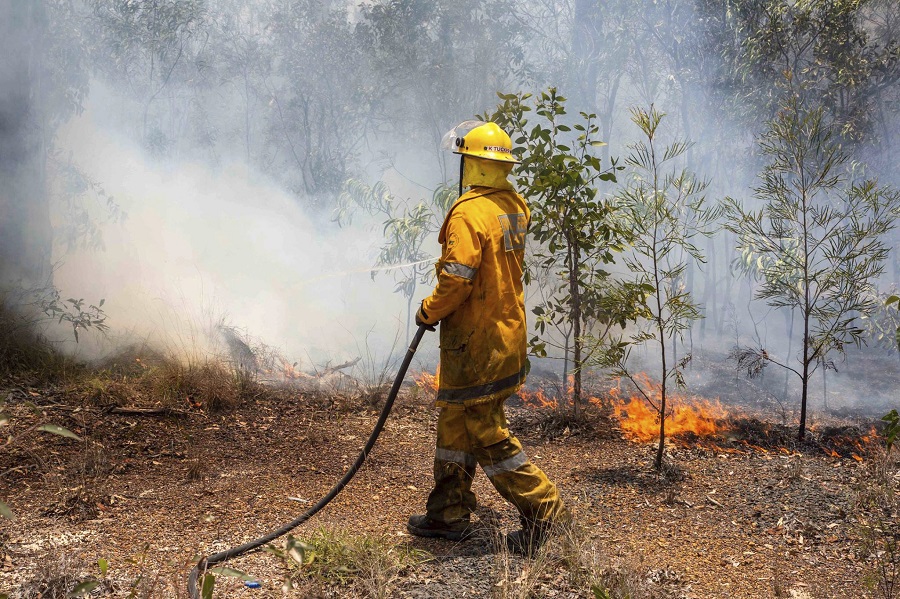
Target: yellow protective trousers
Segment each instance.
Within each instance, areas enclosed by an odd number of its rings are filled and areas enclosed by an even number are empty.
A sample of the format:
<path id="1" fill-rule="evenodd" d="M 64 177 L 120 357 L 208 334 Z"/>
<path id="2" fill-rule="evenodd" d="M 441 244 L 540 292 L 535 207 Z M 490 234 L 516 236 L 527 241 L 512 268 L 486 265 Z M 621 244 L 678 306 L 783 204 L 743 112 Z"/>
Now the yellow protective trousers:
<path id="1" fill-rule="evenodd" d="M 426 507 L 428 518 L 451 526 L 468 521 L 477 504 L 475 495 L 471 488 L 476 471 L 476 465 L 480 465 L 500 495 L 513 504 L 526 521 L 538 523 L 552 523 L 565 515 L 566 511 L 556 487 L 539 468 L 529 461 L 519 441 L 510 433 L 503 407 L 504 398 L 483 402 L 449 405 L 440 409 L 437 427 L 437 444 L 434 465 L 435 486 L 429 496 Z"/>

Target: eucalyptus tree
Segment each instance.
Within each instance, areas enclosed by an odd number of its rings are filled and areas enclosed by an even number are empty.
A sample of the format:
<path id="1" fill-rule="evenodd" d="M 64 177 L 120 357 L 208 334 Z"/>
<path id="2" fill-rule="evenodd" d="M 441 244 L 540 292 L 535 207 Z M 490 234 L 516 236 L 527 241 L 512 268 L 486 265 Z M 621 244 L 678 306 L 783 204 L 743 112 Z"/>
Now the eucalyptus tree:
<path id="1" fill-rule="evenodd" d="M 563 384 L 567 384 L 568 365 L 572 364 L 573 386 L 573 412 L 577 414 L 582 394 L 582 372 L 598 344 L 589 342 L 589 335 L 604 338 L 616 327 L 634 319 L 637 303 L 623 300 L 623 290 L 612 283 L 610 273 L 603 269 L 628 242 L 627 236 L 616 224 L 613 205 L 599 191 L 599 185 L 615 181 L 616 164 L 603 165 L 594 150 L 604 144 L 598 138 L 599 128 L 594 114 L 580 113 L 579 118 L 567 118 L 565 98 L 552 87 L 531 100 L 531 94 L 500 94 L 501 104 L 490 118 L 508 131 L 515 142 L 513 152 L 521 162 L 515 173 L 518 189 L 528 200 L 532 210 L 529 234 L 532 242 L 525 282 L 538 281 L 540 300 L 534 309 L 538 334 L 530 340 L 531 351 L 545 357 L 549 346 L 563 351 Z"/>
<path id="2" fill-rule="evenodd" d="M 231 136 L 240 137 L 246 167 L 267 165 L 273 152 L 263 134 L 270 98 L 266 92 L 267 83 L 272 75 L 274 63 L 277 53 L 271 33 L 271 26 L 275 9 L 270 2 L 255 0 L 217 0 L 209 2 L 209 32 L 208 55 L 213 58 L 206 67 L 214 72 L 217 84 L 197 91 L 201 100 L 197 115 L 198 141 L 217 153 L 222 149 L 216 147 L 220 130 L 225 130 L 225 145 L 231 145 Z M 221 102 L 223 89 L 241 98 L 239 102 Z"/>
<path id="3" fill-rule="evenodd" d="M 879 186 L 874 180 L 851 180 L 847 167 L 848 158 L 837 138 L 836 126 L 827 121 L 823 107 L 808 108 L 800 97 L 792 95 L 770 123 L 759 144 L 768 161 L 754 196 L 763 204 L 759 210 L 747 209 L 735 199 L 725 200 L 726 228 L 737 236 L 737 250 L 754 265 L 759 285 L 754 295 L 772 307 L 790 310 L 797 315 L 802 328 L 799 356 L 780 356 L 764 347 L 736 347 L 733 354 L 740 368 L 746 369 L 751 376 L 759 375 L 771 363 L 797 375 L 801 384 L 799 439 L 805 436 L 810 377 L 820 368 L 833 369 L 832 353 L 842 353 L 848 344 L 861 344 L 865 331 L 858 317 L 872 314 L 877 305 L 874 283 L 883 270 L 889 249 L 883 238 L 894 227 L 900 205 L 900 193 L 893 189 Z"/>
<path id="4" fill-rule="evenodd" d="M 514 80 L 525 80 L 524 48 L 529 41 L 523 34 L 524 24 L 516 18 L 516 3 L 512 0 L 375 0 L 360 5 L 356 32 L 365 48 L 374 74 L 372 112 L 376 135 L 402 141 L 393 145 L 403 150 L 432 148 L 436 151 L 445 132 L 454 124 L 467 119 L 493 102 L 496 90 L 508 88 Z M 457 163 L 445 154 L 438 154 L 437 158 L 443 182 L 448 182 L 457 175 L 451 165 Z"/>
<path id="5" fill-rule="evenodd" d="M 298 2 L 278 2 L 274 4 L 267 29 L 274 54 L 271 76 L 266 79 L 264 93 L 267 124 L 267 140 L 271 147 L 267 159 L 267 171 L 285 181 L 296 193 L 306 196 L 313 205 L 330 206 L 346 180 L 358 174 L 357 163 L 371 124 L 370 116 L 375 102 L 374 78 L 365 45 L 346 8 L 328 5 L 312 0 L 302 0 Z"/>
<path id="6" fill-rule="evenodd" d="M 522 24 L 527 41 L 524 47 L 524 66 L 517 73 L 519 77 L 540 86 L 555 86 L 566 90 L 570 101 L 584 110 L 596 114 L 600 138 L 609 144 L 600 148 L 600 159 L 607 164 L 610 159 L 610 149 L 614 143 L 620 103 L 627 92 L 632 79 L 635 53 L 640 43 L 641 15 L 645 8 L 642 3 L 626 0 L 561 2 L 557 0 L 529 0 L 515 3 L 513 8 L 516 21 Z"/>
<path id="7" fill-rule="evenodd" d="M 0 174 L 4 189 L 0 196 L 0 286 L 17 285 L 28 287 L 45 284 L 50 277 L 53 249 L 53 228 L 50 218 L 50 190 L 48 184 L 48 166 L 54 155 L 54 140 L 59 126 L 72 115 L 81 111 L 84 98 L 89 88 L 83 36 L 75 27 L 77 14 L 71 3 L 63 0 L 49 0 L 45 2 L 0 2 L 0 48 L 4 56 L 0 72 Z"/>
<path id="8" fill-rule="evenodd" d="M 631 145 L 626 163 L 630 168 L 629 178 L 616 195 L 617 204 L 621 207 L 632 249 L 623 260 L 634 277 L 634 284 L 643 295 L 641 326 L 626 339 L 621 339 L 598 357 L 599 364 L 631 380 L 645 400 L 657 411 L 659 422 L 659 441 L 655 461 L 657 471 L 662 468 L 670 380 L 678 386 L 684 386 L 683 369 L 691 359 L 690 353 L 674 363 L 670 362 L 671 340 L 678 338 L 701 316 L 700 306 L 684 283 L 684 274 L 690 261 L 699 263 L 705 260 L 702 250 L 694 243 L 697 237 L 711 234 L 718 211 L 707 206 L 704 194 L 707 184 L 681 166 L 690 143 L 676 140 L 665 144 L 660 140 L 663 114 L 651 106 L 649 110 L 632 109 L 632 120 L 644 137 Z M 659 393 L 644 386 L 634 375 L 629 363 L 633 345 L 652 343 L 659 353 Z"/>
<path id="9" fill-rule="evenodd" d="M 865 26 L 870 45 L 884 50 L 875 54 L 875 60 L 871 70 L 885 73 L 876 85 L 874 93 L 870 96 L 874 121 L 874 151 L 869 154 L 871 161 L 882 175 L 893 185 L 900 185 L 900 157 L 894 149 L 900 139 L 900 83 L 897 79 L 897 56 L 900 52 L 900 4 L 892 0 L 871 0 L 868 4 L 868 15 Z M 900 258 L 895 254 L 893 261 L 895 283 L 900 284 Z M 900 242 L 900 238 L 895 236 L 895 244 Z"/>
<path id="10" fill-rule="evenodd" d="M 93 13 L 94 65 L 112 80 L 125 86 L 134 101 L 140 105 L 140 136 L 147 147 L 156 153 L 167 153 L 179 134 L 170 108 L 153 113 L 153 106 L 159 98 L 172 95 L 177 87 L 187 84 L 203 73 L 207 22 L 206 3 L 200 0 L 88 0 Z"/>
<path id="11" fill-rule="evenodd" d="M 722 46 L 727 65 L 727 78 L 722 80 L 722 86 L 731 88 L 753 110 L 743 110 L 744 121 L 752 126 L 772 118 L 788 96 L 799 95 L 806 101 L 820 101 L 828 116 L 838 124 L 837 132 L 844 141 L 858 143 L 868 136 L 878 134 L 873 128 L 876 110 L 887 108 L 879 98 L 900 81 L 900 45 L 891 20 L 897 18 L 897 4 L 880 0 L 837 0 L 825 2 L 785 2 L 781 0 L 766 0 L 752 3 L 728 3 L 727 19 L 730 43 Z M 705 14 L 721 12 L 720 3 L 710 2 Z"/>

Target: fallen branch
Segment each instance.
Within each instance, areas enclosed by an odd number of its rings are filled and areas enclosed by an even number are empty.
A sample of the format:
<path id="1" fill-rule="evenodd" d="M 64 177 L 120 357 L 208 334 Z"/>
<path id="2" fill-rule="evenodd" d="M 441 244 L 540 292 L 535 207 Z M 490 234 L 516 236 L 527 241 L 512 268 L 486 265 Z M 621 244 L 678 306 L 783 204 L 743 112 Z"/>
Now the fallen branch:
<path id="1" fill-rule="evenodd" d="M 125 415 L 151 415 L 177 415 L 181 416 L 189 414 L 186 411 L 167 407 L 151 408 L 129 407 L 122 407 L 118 406 L 110 409 L 110 413 Z"/>
<path id="2" fill-rule="evenodd" d="M 351 360 L 342 364 L 331 367 L 324 369 L 320 377 L 351 367 L 355 365 L 362 359 L 358 357 L 353 360 Z"/>
<path id="3" fill-rule="evenodd" d="M 718 507 L 724 507 L 722 504 L 711 497 L 707 495 L 706 499 L 709 503 Z"/>

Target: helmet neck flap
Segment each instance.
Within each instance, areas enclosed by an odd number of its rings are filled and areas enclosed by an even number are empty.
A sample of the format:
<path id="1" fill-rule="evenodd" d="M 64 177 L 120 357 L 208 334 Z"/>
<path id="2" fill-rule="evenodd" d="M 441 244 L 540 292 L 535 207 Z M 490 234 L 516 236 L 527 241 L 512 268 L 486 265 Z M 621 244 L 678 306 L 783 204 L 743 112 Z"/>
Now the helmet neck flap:
<path id="1" fill-rule="evenodd" d="M 507 178 L 513 168 L 513 163 L 482 159 L 469 156 L 461 157 L 463 164 L 461 183 L 463 188 L 480 186 L 500 189 L 513 190 L 514 188 Z"/>

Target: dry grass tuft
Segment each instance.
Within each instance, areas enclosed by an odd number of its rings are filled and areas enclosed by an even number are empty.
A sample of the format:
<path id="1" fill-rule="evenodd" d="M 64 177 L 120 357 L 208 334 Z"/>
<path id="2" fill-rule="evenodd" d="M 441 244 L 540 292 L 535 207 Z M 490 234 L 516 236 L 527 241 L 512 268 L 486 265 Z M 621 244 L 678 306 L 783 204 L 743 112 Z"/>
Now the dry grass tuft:
<path id="1" fill-rule="evenodd" d="M 235 408 L 241 402 L 243 387 L 238 376 L 221 362 L 208 360 L 197 363 L 184 363 L 169 361 L 149 373 L 146 378 L 153 395 L 163 406 L 177 408 L 200 408 L 215 412 L 220 412 Z"/>
<path id="2" fill-rule="evenodd" d="M 688 597 L 686 587 L 675 572 L 667 570 L 654 570 L 634 561 L 618 557 L 609 557 L 597 541 L 591 538 L 587 529 L 576 524 L 558 528 L 547 543 L 527 559 L 509 553 L 503 536 L 496 530 L 494 546 L 495 551 L 493 597 L 497 599 L 528 599 L 545 596 L 560 586 L 560 578 L 566 579 L 570 588 L 600 599 L 682 599 Z"/>
<path id="3" fill-rule="evenodd" d="M 864 585 L 879 599 L 894 599 L 900 596 L 900 532 L 900 489 L 900 456 L 898 452 L 882 449 L 872 455 L 866 463 L 858 486 L 855 509 L 860 527 L 861 545 L 861 558 L 865 560 Z"/>
<path id="4" fill-rule="evenodd" d="M 6 305 L 4 296 L 0 293 L 0 374 L 16 374 L 27 373 L 41 381 L 57 381 L 62 380 L 81 371 L 81 367 L 76 362 L 57 351 L 48 340 L 36 332 L 38 317 L 29 315 L 24 312 L 13 310 Z"/>
<path id="5" fill-rule="evenodd" d="M 413 549 L 405 544 L 397 544 L 385 535 L 369 534 L 357 535 L 344 531 L 321 528 L 299 545 L 303 550 L 303 563 L 299 564 L 285 556 L 284 561 L 295 573 L 290 579 L 293 588 L 306 588 L 317 581 L 327 585 L 351 589 L 365 597 L 380 599 L 392 597 L 396 583 L 406 569 L 428 560 L 431 556 L 425 552 Z M 294 560 L 298 554 L 294 552 Z"/>
<path id="6" fill-rule="evenodd" d="M 75 393 L 91 404 L 99 407 L 108 408 L 139 404 L 140 396 L 140 390 L 134 383 L 127 380 L 111 378 L 108 373 L 101 373 L 86 377 L 75 385 Z"/>
<path id="7" fill-rule="evenodd" d="M 91 569 L 90 565 L 82 559 L 70 553 L 54 548 L 38 562 L 37 568 L 29 579 L 20 588 L 16 597 L 20 599 L 67 599 L 84 594 L 73 594 L 73 590 L 86 581 L 96 580 L 95 592 L 105 596 L 109 594 L 115 589 L 106 581 L 98 581 L 93 576 L 84 574 Z"/>
<path id="8" fill-rule="evenodd" d="M 115 407 L 160 407 L 174 412 L 196 409 L 217 413 L 234 409 L 244 401 L 254 398 L 265 390 L 245 371 L 235 370 L 227 363 L 212 358 L 197 361 L 185 362 L 173 359 L 161 359 L 157 356 L 154 360 L 132 359 L 138 366 L 126 369 L 120 361 L 108 369 L 93 372 L 74 384 L 74 392 L 92 405 L 108 408 Z"/>

